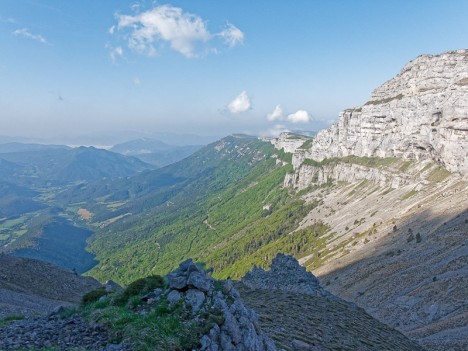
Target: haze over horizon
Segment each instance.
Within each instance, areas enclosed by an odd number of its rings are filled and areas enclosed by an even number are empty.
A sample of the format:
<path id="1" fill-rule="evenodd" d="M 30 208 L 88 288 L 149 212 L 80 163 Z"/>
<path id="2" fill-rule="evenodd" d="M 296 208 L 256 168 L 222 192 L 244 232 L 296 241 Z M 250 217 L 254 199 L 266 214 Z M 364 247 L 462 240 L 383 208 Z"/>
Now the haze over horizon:
<path id="1" fill-rule="evenodd" d="M 137 134 L 160 132 L 171 132 L 221 136 L 232 133 L 273 134 L 283 130 L 320 130 L 336 120 L 341 110 L 364 103 L 373 89 L 397 74 L 404 64 L 421 54 L 433 54 L 466 47 L 468 3 L 464 1 L 415 1 L 398 3 L 367 1 L 296 1 L 255 2 L 239 1 L 208 2 L 178 1 L 163 2 L 122 0 L 107 2 L 86 1 L 68 2 L 53 0 L 4 0 L 0 4 L 0 135 L 50 139 L 59 136 L 72 139 L 87 134 L 117 133 L 128 130 Z"/>

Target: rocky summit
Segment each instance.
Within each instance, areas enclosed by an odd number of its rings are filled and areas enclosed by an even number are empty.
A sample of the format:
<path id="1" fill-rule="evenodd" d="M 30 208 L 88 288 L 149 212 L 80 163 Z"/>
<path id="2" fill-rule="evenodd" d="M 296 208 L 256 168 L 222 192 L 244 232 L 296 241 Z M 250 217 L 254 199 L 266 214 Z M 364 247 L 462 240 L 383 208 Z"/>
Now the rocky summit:
<path id="1" fill-rule="evenodd" d="M 362 106 L 345 110 L 340 115 L 339 121 L 330 128 L 319 132 L 310 147 L 299 154 L 298 164 L 305 158 L 321 161 L 326 158 L 354 155 L 358 156 L 397 157 L 414 160 L 430 159 L 452 172 L 468 173 L 468 50 L 457 50 L 435 55 L 422 55 L 407 64 L 397 76 L 383 84 L 373 92 L 368 102 Z"/>
<path id="2" fill-rule="evenodd" d="M 272 261 L 271 265 L 269 270 L 265 270 L 256 266 L 242 278 L 242 282 L 251 289 L 280 290 L 327 298 L 331 300 L 342 300 L 321 287 L 319 280 L 312 273 L 307 271 L 305 267 L 301 266 L 296 259 L 292 256 L 279 253 Z"/>

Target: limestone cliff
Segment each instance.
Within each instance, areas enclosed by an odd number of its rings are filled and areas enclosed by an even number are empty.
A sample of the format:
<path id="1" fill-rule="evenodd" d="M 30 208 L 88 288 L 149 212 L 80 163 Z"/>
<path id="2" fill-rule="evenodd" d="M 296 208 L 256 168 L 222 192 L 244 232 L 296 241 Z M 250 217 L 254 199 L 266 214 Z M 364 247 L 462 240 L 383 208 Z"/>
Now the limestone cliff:
<path id="1" fill-rule="evenodd" d="M 468 50 L 457 50 L 443 53 L 439 55 L 422 55 L 407 64 L 397 76 L 375 89 L 367 103 L 360 107 L 341 112 L 339 121 L 326 130 L 320 131 L 308 150 L 300 150 L 295 155 L 294 165 L 298 165 L 305 159 L 322 160 L 326 158 L 353 155 L 357 156 L 398 157 L 417 160 L 430 159 L 452 172 L 468 173 Z"/>

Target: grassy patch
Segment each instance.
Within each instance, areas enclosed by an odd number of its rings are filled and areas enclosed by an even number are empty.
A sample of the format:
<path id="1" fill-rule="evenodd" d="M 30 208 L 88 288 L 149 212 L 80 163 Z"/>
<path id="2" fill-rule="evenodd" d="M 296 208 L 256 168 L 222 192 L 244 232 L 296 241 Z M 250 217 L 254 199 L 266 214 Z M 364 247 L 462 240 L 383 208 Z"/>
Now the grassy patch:
<path id="1" fill-rule="evenodd" d="M 368 101 L 365 105 L 377 105 L 384 104 L 390 102 L 394 100 L 400 100 L 405 96 L 402 94 L 398 94 L 397 96 L 391 97 L 379 100 Z"/>
<path id="2" fill-rule="evenodd" d="M 8 324 L 13 321 L 22 320 L 26 317 L 22 315 L 13 314 L 4 317 L 0 319 L 0 327 L 4 326 Z"/>
<path id="3" fill-rule="evenodd" d="M 314 139 L 309 139 L 305 141 L 298 149 L 308 149 L 312 146 L 313 140 Z"/>
<path id="4" fill-rule="evenodd" d="M 432 163 L 428 163 L 420 172 L 421 173 L 423 173 L 431 168 L 433 165 Z"/>
<path id="5" fill-rule="evenodd" d="M 442 167 L 438 167 L 432 171 L 426 179 L 430 181 L 436 183 L 440 182 L 444 180 L 449 176 L 452 174 L 449 171 Z"/>
<path id="6" fill-rule="evenodd" d="M 135 307 L 140 305 L 142 296 L 148 287 L 149 282 L 163 282 L 162 278 L 148 277 L 131 283 L 124 293 L 127 297 L 128 303 L 124 305 L 117 305 L 113 302 L 120 297 L 118 292 L 116 296 L 111 296 L 107 301 L 99 302 L 92 302 L 82 307 L 79 312 L 87 319 L 95 323 L 99 323 L 110 329 L 114 335 L 112 342 L 119 342 L 123 340 L 131 345 L 133 350 L 138 351 L 163 350 L 191 350 L 199 347 L 199 341 L 201 336 L 209 332 L 215 323 L 220 324 L 224 322 L 223 312 L 212 308 L 204 312 L 199 312 L 196 319 L 192 312 L 180 302 L 171 306 L 163 296 L 155 305 Z"/>
<path id="7" fill-rule="evenodd" d="M 333 158 L 325 159 L 321 161 L 317 161 L 310 159 L 304 160 L 303 164 L 318 167 L 329 165 L 333 165 L 341 163 L 355 164 L 372 168 L 385 167 L 390 165 L 398 161 L 398 158 L 394 157 L 381 158 L 379 157 L 363 157 L 351 155 L 345 157 L 337 158 Z"/>
<path id="8" fill-rule="evenodd" d="M 413 162 L 414 161 L 409 160 L 408 161 L 404 161 L 400 167 L 399 168 L 400 172 L 406 172 L 410 166 Z"/>
<path id="9" fill-rule="evenodd" d="M 414 189 L 410 191 L 401 197 L 401 199 L 402 201 L 407 199 L 417 194 L 418 192 Z"/>

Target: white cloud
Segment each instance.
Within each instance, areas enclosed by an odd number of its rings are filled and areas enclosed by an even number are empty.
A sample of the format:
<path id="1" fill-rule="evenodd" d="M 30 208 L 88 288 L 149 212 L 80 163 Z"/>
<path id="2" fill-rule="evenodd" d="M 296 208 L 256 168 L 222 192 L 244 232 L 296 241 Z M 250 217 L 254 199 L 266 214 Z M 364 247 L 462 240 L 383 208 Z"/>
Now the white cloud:
<path id="1" fill-rule="evenodd" d="M 242 91 L 234 100 L 229 103 L 227 107 L 230 112 L 234 114 L 236 114 L 244 112 L 250 109 L 251 107 L 251 102 L 249 97 L 246 91 Z"/>
<path id="2" fill-rule="evenodd" d="M 267 120 L 270 121 L 282 120 L 284 118 L 283 111 L 281 105 L 277 105 L 273 111 L 267 115 Z"/>
<path id="3" fill-rule="evenodd" d="M 30 32 L 27 28 L 21 28 L 23 29 L 18 29 L 12 32 L 13 35 L 31 39 L 39 42 L 43 44 L 49 44 L 48 42 L 43 36 L 34 34 Z"/>
<path id="4" fill-rule="evenodd" d="M 271 128 L 267 130 L 263 131 L 260 132 L 260 136 L 269 137 L 278 137 L 281 133 L 291 131 L 285 126 L 280 124 L 276 124 Z"/>
<path id="5" fill-rule="evenodd" d="M 303 110 L 298 110 L 298 111 L 292 114 L 289 114 L 286 118 L 287 121 L 293 123 L 306 123 L 310 122 L 311 118 L 311 117 L 307 111 Z"/>
<path id="6" fill-rule="evenodd" d="M 233 47 L 239 44 L 242 44 L 244 40 L 244 34 L 240 29 L 229 23 L 227 23 L 227 28 L 218 34 L 223 38 L 223 40 L 229 47 Z"/>
<path id="7" fill-rule="evenodd" d="M 138 77 L 134 77 L 132 80 L 133 86 L 135 87 L 139 87 L 141 85 L 141 81 Z"/>
<path id="8" fill-rule="evenodd" d="M 220 36 L 226 45 L 232 47 L 243 42 L 244 36 L 241 30 L 228 22 L 226 29 L 221 32 L 216 34 L 211 34 L 207 27 L 206 21 L 197 15 L 185 12 L 181 8 L 168 5 L 162 5 L 146 11 L 132 15 L 117 15 L 117 25 L 110 28 L 109 33 L 114 34 L 116 30 L 122 31 L 129 30 L 124 36 L 130 49 L 138 53 L 153 56 L 161 49 L 161 45 L 165 43 L 169 43 L 170 47 L 174 50 L 189 58 L 195 57 L 199 56 L 198 52 L 200 47 L 204 47 L 203 53 L 213 52 L 212 48 L 207 48 L 207 43 L 216 36 Z"/>
<path id="9" fill-rule="evenodd" d="M 134 16 L 124 15 L 118 16 L 118 29 L 128 28 L 132 29 L 128 42 L 129 47 L 138 52 L 153 56 L 156 52 L 154 45 L 159 40 L 165 41 L 170 43 L 171 48 L 179 52 L 187 57 L 191 57 L 195 56 L 195 47 L 197 42 L 206 42 L 211 39 L 211 35 L 207 29 L 204 21 L 198 16 L 185 12 L 180 8 L 174 7 L 167 5 L 163 5 Z"/>
<path id="10" fill-rule="evenodd" d="M 110 49 L 109 55 L 111 59 L 111 60 L 114 64 L 119 57 L 123 57 L 123 48 L 119 46 L 120 47 L 114 47 L 116 48 L 109 47 Z"/>

